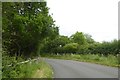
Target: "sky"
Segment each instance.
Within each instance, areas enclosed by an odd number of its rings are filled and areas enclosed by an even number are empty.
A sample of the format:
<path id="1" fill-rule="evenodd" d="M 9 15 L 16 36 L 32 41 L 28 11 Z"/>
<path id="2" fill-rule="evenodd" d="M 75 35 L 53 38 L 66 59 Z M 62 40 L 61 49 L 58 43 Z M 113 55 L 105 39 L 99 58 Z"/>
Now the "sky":
<path id="1" fill-rule="evenodd" d="M 73 0 L 47 0 L 47 5 L 50 9 L 49 11 L 53 18 L 56 21 L 55 24 L 60 27 L 59 28 L 60 35 L 70 36 L 76 32 L 77 31 L 90 34 L 94 40 L 99 42 L 106 41 L 110 41 L 114 39 L 118 39 L 118 3 L 120 0 Z"/>

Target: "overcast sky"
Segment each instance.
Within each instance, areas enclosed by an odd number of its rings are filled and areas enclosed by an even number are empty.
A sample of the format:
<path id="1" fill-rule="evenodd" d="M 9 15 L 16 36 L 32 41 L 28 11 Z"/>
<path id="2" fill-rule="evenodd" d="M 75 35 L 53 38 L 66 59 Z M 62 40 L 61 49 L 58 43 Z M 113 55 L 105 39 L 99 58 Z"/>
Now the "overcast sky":
<path id="1" fill-rule="evenodd" d="M 120 0 L 47 0 L 47 5 L 50 9 L 50 14 L 53 13 L 53 18 L 56 22 L 56 25 L 59 26 L 60 31 L 59 31 L 61 35 L 70 36 L 76 32 L 77 31 L 85 33 L 89 33 L 95 41 L 100 41 L 98 42 L 105 41 L 110 41 L 118 38 L 118 1 L 120 1 Z"/>

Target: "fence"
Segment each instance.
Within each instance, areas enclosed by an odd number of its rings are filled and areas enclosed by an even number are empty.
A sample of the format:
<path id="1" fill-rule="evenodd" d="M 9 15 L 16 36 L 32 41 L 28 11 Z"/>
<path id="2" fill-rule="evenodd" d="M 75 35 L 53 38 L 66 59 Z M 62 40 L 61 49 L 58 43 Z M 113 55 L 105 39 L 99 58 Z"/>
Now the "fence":
<path id="1" fill-rule="evenodd" d="M 39 61 L 41 59 L 39 57 L 35 59 L 31 59 L 29 58 L 28 60 L 21 62 L 15 64 L 17 65 L 24 64 L 30 62 L 31 63 L 33 61 Z M 13 65 L 14 64 L 9 64 L 11 65 L 6 65 L 9 67 Z M 3 68 L 4 68 L 4 67 L 3 66 Z"/>

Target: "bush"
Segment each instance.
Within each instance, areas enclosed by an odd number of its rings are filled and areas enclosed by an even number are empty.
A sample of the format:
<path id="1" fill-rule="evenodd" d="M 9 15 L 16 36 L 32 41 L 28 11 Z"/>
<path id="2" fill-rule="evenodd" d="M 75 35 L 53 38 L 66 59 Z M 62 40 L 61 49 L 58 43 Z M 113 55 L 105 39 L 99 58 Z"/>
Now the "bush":
<path id="1" fill-rule="evenodd" d="M 63 47 L 65 52 L 68 53 L 76 53 L 78 49 L 78 45 L 79 47 L 78 43 L 71 43 L 67 44 Z"/>

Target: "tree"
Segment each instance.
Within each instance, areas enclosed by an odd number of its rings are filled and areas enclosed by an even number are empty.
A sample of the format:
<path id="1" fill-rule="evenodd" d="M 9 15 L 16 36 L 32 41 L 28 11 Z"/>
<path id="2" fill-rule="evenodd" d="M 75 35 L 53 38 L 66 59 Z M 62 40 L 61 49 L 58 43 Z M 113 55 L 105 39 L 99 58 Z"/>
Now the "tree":
<path id="1" fill-rule="evenodd" d="M 67 44 L 63 47 L 66 54 L 67 53 L 76 53 L 78 49 L 79 44 L 77 43 L 69 43 Z"/>
<path id="2" fill-rule="evenodd" d="M 77 44 L 82 45 L 86 44 L 86 41 L 84 36 L 82 32 L 77 32 L 71 36 L 71 40 L 75 43 L 79 43 Z"/>
<path id="3" fill-rule="evenodd" d="M 86 41 L 88 44 L 93 44 L 95 42 L 93 38 L 92 40 L 92 36 L 89 34 L 84 34 Z"/>
<path id="4" fill-rule="evenodd" d="M 3 33 L 3 44 L 4 50 L 6 49 L 9 55 L 14 56 L 16 55 L 17 56 L 23 55 L 27 57 L 29 57 L 31 55 L 38 55 L 40 48 L 40 44 L 46 37 L 50 36 L 50 34 L 58 33 L 58 28 L 55 26 L 53 18 L 49 14 L 49 10 L 47 6 L 46 7 L 46 2 L 16 2 L 12 2 L 10 3 L 7 2 L 3 3 L 3 16 L 2 20 L 3 28 L 2 35 Z"/>
<path id="5" fill-rule="evenodd" d="M 55 39 L 47 38 L 45 42 L 47 43 L 44 44 L 43 51 L 43 52 L 50 53 L 62 53 L 63 51 L 62 47 L 71 41 L 69 39 L 67 36 L 63 36 L 59 35 L 58 36 L 57 35 Z"/>

